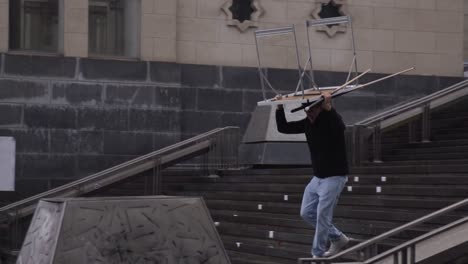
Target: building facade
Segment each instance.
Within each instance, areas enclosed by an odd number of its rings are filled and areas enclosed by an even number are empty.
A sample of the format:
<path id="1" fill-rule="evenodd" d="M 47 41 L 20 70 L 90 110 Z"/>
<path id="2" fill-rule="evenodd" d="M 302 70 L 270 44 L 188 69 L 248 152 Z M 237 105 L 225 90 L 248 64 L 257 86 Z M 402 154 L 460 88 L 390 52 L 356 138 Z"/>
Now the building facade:
<path id="1" fill-rule="evenodd" d="M 254 67 L 258 65 L 253 30 L 296 25 L 300 57 L 307 56 L 307 43 L 304 22 L 326 12 L 318 12 L 323 5 L 334 6 L 338 15 L 350 15 L 353 20 L 360 71 L 371 67 L 373 72 L 388 73 L 413 66 L 417 68 L 410 74 L 453 76 L 461 76 L 463 71 L 464 43 L 464 0 L 259 0 L 241 1 L 233 0 L 27 0 L 0 0 L 0 52 L 37 52 L 69 57 L 107 57 L 120 59 Z M 327 71 L 347 71 L 352 56 L 349 30 L 331 36 L 322 31 L 310 31 L 310 37 L 315 69 Z M 260 53 L 265 66 L 275 68 L 297 68 L 295 50 L 291 37 L 262 40 Z"/>
<path id="2" fill-rule="evenodd" d="M 349 15 L 353 18 L 359 69 L 373 68 L 365 79 L 369 81 L 408 67 L 417 67 L 414 71 L 337 99 L 334 103 L 348 125 L 372 114 L 405 101 L 420 97 L 447 87 L 463 79 L 464 5 L 462 0 L 190 0 L 0 0 L 0 135 L 14 138 L 16 142 L 15 190 L 3 202 L 18 200 L 77 179 L 218 127 L 238 126 L 245 131 L 258 102 L 263 99 L 257 68 L 257 55 L 254 34 L 255 29 L 267 29 L 294 25 L 297 30 L 297 40 L 301 64 L 308 53 L 305 20 L 313 18 Z M 340 25 L 309 31 L 317 85 L 341 85 L 346 78 L 352 55 L 351 30 Z M 291 34 L 264 40 L 259 44 L 263 66 L 271 84 L 282 93 L 290 92 L 298 82 L 296 51 Z"/>

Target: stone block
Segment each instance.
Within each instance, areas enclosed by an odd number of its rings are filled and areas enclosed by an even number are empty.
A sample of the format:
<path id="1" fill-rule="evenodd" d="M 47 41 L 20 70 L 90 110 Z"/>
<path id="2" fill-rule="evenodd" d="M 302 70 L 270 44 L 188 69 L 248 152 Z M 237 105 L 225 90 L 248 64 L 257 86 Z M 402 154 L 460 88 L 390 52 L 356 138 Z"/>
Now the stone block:
<path id="1" fill-rule="evenodd" d="M 65 23 L 65 32 L 68 33 L 87 33 L 88 31 L 88 12 L 89 12 L 88 8 L 72 8 L 70 9 L 66 9 L 65 14 L 66 19 L 64 25 Z"/>
<path id="2" fill-rule="evenodd" d="M 52 84 L 52 98 L 51 102 L 57 104 L 87 105 L 91 106 L 100 105 L 102 104 L 102 99 L 103 89 L 101 85 L 97 84 L 73 83 L 66 83 L 58 82 Z"/>
<path id="3" fill-rule="evenodd" d="M 374 51 L 394 51 L 394 32 L 390 30 L 365 29 L 364 29 L 356 29 L 356 46 L 359 50 Z"/>
<path id="4" fill-rule="evenodd" d="M 22 124 L 22 122 L 23 106 L 18 104 L 0 104 L 0 127 L 3 126 L 17 126 Z"/>
<path id="5" fill-rule="evenodd" d="M 461 34 L 451 33 L 436 33 L 436 52 L 439 53 L 458 55 L 463 54 L 463 50 L 464 46 L 463 41 L 463 37 Z"/>
<path id="6" fill-rule="evenodd" d="M 196 109 L 207 111 L 212 111 L 235 112 L 242 112 L 242 91 L 229 91 L 214 89 L 198 89 L 198 108 Z"/>
<path id="7" fill-rule="evenodd" d="M 46 82 L 38 81 L 32 82 L 30 81 L 20 80 L 0 79 L 0 101 L 5 102 L 28 102 L 49 103 L 49 95 L 48 86 Z"/>
<path id="8" fill-rule="evenodd" d="M 154 106 L 154 94 L 155 86 L 124 85 L 116 85 L 112 84 L 106 86 L 106 97 L 104 100 L 105 104 L 114 106 L 116 105 L 129 106 L 133 106 L 149 108 Z"/>
<path id="9" fill-rule="evenodd" d="M 18 130 L 11 130 L 11 136 L 15 137 L 16 145 L 16 149 L 17 153 L 45 153 L 49 152 L 49 134 L 48 130 L 40 129 L 22 129 Z"/>
<path id="10" fill-rule="evenodd" d="M 268 79 L 270 83 L 274 89 L 281 93 L 290 93 L 295 91 L 299 80 L 299 74 L 298 70 L 288 69 L 277 69 L 270 68 L 268 71 Z M 306 89 L 311 85 L 307 82 L 307 78 L 304 78 L 305 82 L 304 85 L 304 89 Z M 265 89 L 269 90 L 271 89 L 265 84 L 267 88 Z"/>
<path id="11" fill-rule="evenodd" d="M 287 21 L 290 23 L 304 23 L 305 20 L 311 19 L 311 15 L 312 11 L 315 7 L 314 3 L 308 2 L 295 2 L 291 1 L 287 3 Z"/>
<path id="12" fill-rule="evenodd" d="M 50 130 L 50 153 L 63 153 L 74 154 L 79 152 L 80 140 L 80 136 L 78 130 Z"/>
<path id="13" fill-rule="evenodd" d="M 181 107 L 181 91 L 179 88 L 175 88 L 157 87 L 155 90 L 155 97 L 154 101 L 157 108 L 171 108 L 176 109 Z"/>
<path id="14" fill-rule="evenodd" d="M 177 58 L 176 50 L 177 52 L 176 39 L 156 38 L 154 40 L 153 52 L 153 56 L 154 60 L 160 61 L 175 62 Z"/>
<path id="15" fill-rule="evenodd" d="M 224 19 L 225 15 L 221 8 L 225 2 L 224 0 L 198 0 L 197 9 L 197 17 L 203 18 L 220 19 Z"/>
<path id="16" fill-rule="evenodd" d="M 463 77 L 439 77 L 439 90 L 441 90 L 449 87 L 465 80 Z"/>
<path id="17" fill-rule="evenodd" d="M 392 8 L 388 8 L 382 7 L 384 8 L 374 8 L 374 27 L 377 29 L 382 29 L 405 30 L 410 30 L 414 29 L 415 25 L 414 10 L 410 9 Z"/>
<path id="18" fill-rule="evenodd" d="M 463 76 L 464 69 L 462 56 L 458 55 L 453 55 L 449 54 L 447 55 L 441 55 L 440 58 L 440 62 L 439 69 L 437 73 L 438 75 L 447 76 Z"/>
<path id="19" fill-rule="evenodd" d="M 222 112 L 208 112 L 182 111 L 180 114 L 181 131 L 183 135 L 184 134 L 194 135 L 203 133 L 219 127 L 221 126 L 221 118 Z"/>
<path id="20" fill-rule="evenodd" d="M 439 0 L 435 0 L 436 4 L 436 9 L 446 11 L 463 12 L 464 2 L 466 5 L 466 1 L 462 0 L 453 0 L 449 1 Z"/>
<path id="21" fill-rule="evenodd" d="M 76 109 L 68 107 L 60 106 L 40 106 L 31 105 L 25 106 L 24 113 L 24 124 L 31 128 L 48 128 L 65 129 L 69 129 L 76 128 Z"/>
<path id="22" fill-rule="evenodd" d="M 217 66 L 206 65 L 202 65 L 182 64 L 181 67 L 181 79 L 182 85 L 186 86 L 195 87 L 220 87 L 220 68 Z"/>
<path id="23" fill-rule="evenodd" d="M 142 37 L 150 37 L 174 39 L 176 38 L 176 17 L 172 15 L 163 15 L 147 14 L 143 14 L 142 23 Z"/>
<path id="24" fill-rule="evenodd" d="M 220 23 L 216 20 L 206 19 L 186 18 L 180 17 L 177 22 L 177 40 L 184 41 L 209 41 L 214 42 L 218 40 L 219 36 L 219 25 Z M 224 23 L 224 21 L 219 20 L 220 22 Z"/>
<path id="25" fill-rule="evenodd" d="M 154 59 L 153 53 L 154 47 L 154 38 L 150 37 L 142 37 L 141 40 L 140 55 L 142 60 L 151 61 Z"/>
<path id="26" fill-rule="evenodd" d="M 65 48 L 64 52 L 65 56 L 74 57 L 87 57 L 88 55 L 88 34 L 86 33 L 65 33 L 64 35 L 65 45 L 64 43 Z"/>
<path id="27" fill-rule="evenodd" d="M 248 67 L 258 67 L 258 63 L 256 47 L 253 45 L 242 45 L 242 65 Z"/>
<path id="28" fill-rule="evenodd" d="M 250 34 L 250 31 L 242 32 L 240 32 L 238 28 L 233 26 L 221 25 L 220 26 L 220 42 L 224 43 L 228 43 L 243 44 L 255 45 L 255 39 L 254 34 Z"/>
<path id="29" fill-rule="evenodd" d="M 177 12 L 177 1 L 169 0 L 155 0 L 154 12 L 160 14 L 171 15 L 175 16 Z"/>
<path id="30" fill-rule="evenodd" d="M 266 22 L 277 23 L 286 23 L 287 21 L 288 9 L 288 5 L 289 1 L 273 0 L 265 0 L 261 2 L 262 6 L 264 9 L 264 14 L 262 17 L 262 21 Z M 311 8 L 311 12 L 312 10 L 314 8 Z"/>
<path id="31" fill-rule="evenodd" d="M 145 62 L 110 60 L 88 59 L 81 59 L 81 72 L 84 78 L 89 79 L 97 79 L 118 80 L 141 81 L 146 81 L 147 66 Z"/>
<path id="32" fill-rule="evenodd" d="M 182 63 L 192 63 L 190 64 L 196 63 L 196 43 L 192 41 L 177 41 L 176 46 L 177 44 L 177 62 Z"/>
<path id="33" fill-rule="evenodd" d="M 395 50 L 402 52 L 421 52 L 432 53 L 435 51 L 436 43 L 436 37 L 435 33 L 431 32 L 402 31 L 395 31 Z"/>
<path id="34" fill-rule="evenodd" d="M 375 111 L 376 107 L 375 94 L 370 91 L 355 91 L 357 92 L 350 93 L 339 97 L 333 100 L 333 106 L 337 108 L 341 112 L 351 112 L 355 110 L 364 111 Z"/>
<path id="35" fill-rule="evenodd" d="M 128 110 L 120 108 L 79 108 L 77 116 L 77 127 L 81 129 L 100 130 L 128 130 Z"/>
<path id="36" fill-rule="evenodd" d="M 343 84 L 346 80 L 348 73 L 344 72 L 340 72 L 322 71 L 314 71 L 314 74 L 316 83 L 319 87 L 330 86 L 334 86 Z"/>
<path id="37" fill-rule="evenodd" d="M 416 61 L 415 57 L 415 53 L 391 52 L 374 52 L 373 70 L 374 72 L 383 73 L 394 73 L 411 67 L 415 67 Z"/>
<path id="38" fill-rule="evenodd" d="M 415 54 L 415 74 L 430 75 L 439 75 L 442 69 L 440 69 L 441 59 L 441 55 L 439 54 Z"/>
<path id="39" fill-rule="evenodd" d="M 89 0 L 69 0 L 65 2 L 65 8 L 69 9 L 76 8 L 87 9 L 89 5 Z"/>
<path id="40" fill-rule="evenodd" d="M 395 7 L 400 8 L 408 8 L 421 9 L 434 10 L 436 7 L 436 0 L 410 0 L 412 1 L 404 0 L 395 0 Z"/>
<path id="41" fill-rule="evenodd" d="M 416 10 L 415 13 L 415 21 L 416 25 L 415 29 L 418 31 L 425 31 L 451 33 L 462 33 L 463 31 L 464 18 L 463 13 L 441 12 L 429 10 Z"/>
<path id="42" fill-rule="evenodd" d="M 32 76 L 49 77 L 56 77 L 73 78 L 75 75 L 75 71 L 76 59 L 74 58 L 57 57 L 47 56 L 25 55 L 19 55 L 5 54 L 5 74 L 14 75 Z"/>
<path id="43" fill-rule="evenodd" d="M 195 110 L 197 107 L 197 102 L 198 98 L 197 93 L 197 89 L 195 88 L 179 88 L 180 90 L 180 97 L 181 95 L 180 104 L 180 108 L 183 110 L 188 110 L 190 109 Z"/>
<path id="44" fill-rule="evenodd" d="M 155 82 L 170 83 L 180 83 L 181 81 L 181 65 L 177 63 L 167 62 L 151 62 L 150 66 L 151 80 Z"/>
<path id="45" fill-rule="evenodd" d="M 350 66 L 353 58 L 353 52 L 350 50 L 334 50 L 331 55 L 331 69 L 334 71 L 338 71 L 345 72 L 349 71 Z M 357 51 L 357 59 L 358 71 L 361 72 L 373 67 L 373 51 Z"/>
<path id="46" fill-rule="evenodd" d="M 178 1 L 177 2 L 177 16 L 180 17 L 196 17 L 197 15 L 197 0 L 180 0 Z"/>
<path id="47" fill-rule="evenodd" d="M 179 132 L 180 126 L 178 112 L 174 111 L 160 110 L 131 109 L 130 109 L 129 118 L 129 130 L 134 131 L 140 131 L 163 132 Z"/>
<path id="48" fill-rule="evenodd" d="M 240 67 L 235 67 L 223 66 L 222 69 L 222 87 L 226 88 L 241 89 L 257 90 L 261 89 L 260 79 L 258 69 L 254 68 Z"/>
<path id="49" fill-rule="evenodd" d="M 69 155 L 61 154 L 57 155 L 49 154 L 21 154 L 17 156 L 19 164 L 18 165 L 22 167 L 22 178 L 44 178 L 48 179 L 55 178 L 73 178 L 75 175 L 75 166 L 76 160 L 74 155 Z"/>
<path id="50" fill-rule="evenodd" d="M 15 196 L 11 202 L 16 201 L 21 199 L 25 199 L 37 194 L 44 192 L 49 190 L 49 180 L 45 179 L 40 179 L 24 178 L 18 179 L 20 178 L 16 178 L 15 183 Z"/>
<path id="51" fill-rule="evenodd" d="M 373 28 L 374 15 L 373 8 L 370 6 L 349 6 L 348 9 L 349 13 L 352 17 L 353 21 L 353 26 L 356 28 Z M 409 1 L 405 0 L 403 1 L 407 2 Z"/>
<path id="52" fill-rule="evenodd" d="M 398 96 L 427 95 L 436 91 L 439 90 L 437 77 L 433 76 L 404 75 L 399 76 L 395 77 L 395 83 L 397 91 Z"/>
<path id="53" fill-rule="evenodd" d="M 141 0 L 141 8 L 142 14 L 152 14 L 154 13 L 155 1 L 156 0 Z"/>
<path id="54" fill-rule="evenodd" d="M 103 151 L 104 132 L 102 131 L 79 131 L 79 152 L 82 153 L 102 153 Z"/>
<path id="55" fill-rule="evenodd" d="M 250 113 L 223 113 L 221 117 L 221 125 L 222 127 L 231 126 L 236 126 L 240 128 L 240 133 L 243 134 L 246 129 L 251 117 Z"/>
<path id="56" fill-rule="evenodd" d="M 323 70 L 321 71 L 331 70 L 331 59 L 332 53 L 333 51 L 329 49 L 311 49 L 312 59 L 312 63 L 314 70 Z M 302 58 L 306 58 L 309 56 L 307 55 L 302 55 L 301 59 Z M 301 62 L 301 65 L 303 65 L 304 62 Z M 293 67 L 297 68 L 297 65 Z M 308 69 L 310 68 L 309 66 Z"/>
<path id="57" fill-rule="evenodd" d="M 152 133 L 132 132 L 106 131 L 104 133 L 104 140 L 103 144 L 104 150 L 104 154 L 121 155 L 142 155 L 147 154 L 154 151 L 153 146 L 153 137 Z"/>
<path id="58" fill-rule="evenodd" d="M 81 177 L 90 175 L 104 170 L 120 164 L 135 158 L 135 156 L 125 155 L 105 155 L 99 154 L 101 155 L 89 154 L 82 154 L 77 156 L 77 176 Z"/>
<path id="59" fill-rule="evenodd" d="M 202 64 L 228 65 L 236 66 L 240 66 L 242 63 L 242 46 L 239 44 L 228 44 L 224 43 L 204 42 L 198 42 L 196 51 L 197 57 L 197 63 Z"/>
<path id="60" fill-rule="evenodd" d="M 399 94 L 397 90 L 396 83 L 396 79 L 394 78 L 390 78 L 383 81 L 374 84 L 364 89 L 365 92 L 371 92 L 376 94 L 376 96 L 383 94 L 384 95 L 396 96 Z M 368 73 L 360 79 L 360 83 L 367 83 L 384 77 L 388 75 L 386 74 L 374 73 Z"/>
<path id="61" fill-rule="evenodd" d="M 179 133 L 154 133 L 153 138 L 154 145 L 153 148 L 154 150 L 158 150 L 163 148 L 177 143 L 181 141 L 181 138 Z"/>

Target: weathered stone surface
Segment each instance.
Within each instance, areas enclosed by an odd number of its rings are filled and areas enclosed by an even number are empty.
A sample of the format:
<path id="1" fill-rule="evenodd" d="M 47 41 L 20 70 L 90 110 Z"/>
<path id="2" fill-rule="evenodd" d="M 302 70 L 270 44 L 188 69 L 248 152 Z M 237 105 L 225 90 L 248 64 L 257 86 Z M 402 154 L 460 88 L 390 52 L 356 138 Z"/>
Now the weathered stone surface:
<path id="1" fill-rule="evenodd" d="M 181 81 L 181 65 L 177 63 L 163 62 L 151 62 L 150 67 L 151 80 L 155 82 L 172 83 L 180 83 Z"/>
<path id="2" fill-rule="evenodd" d="M 18 164 L 22 169 L 22 173 L 21 177 L 26 178 L 40 178 L 44 179 L 57 178 L 69 178 L 75 176 L 75 156 L 62 154 L 57 155 L 43 154 L 18 154 L 17 157 Z"/>
<path id="3" fill-rule="evenodd" d="M 259 76 L 258 69 L 254 68 L 240 67 L 232 67 L 222 66 L 222 86 L 225 88 L 231 88 L 244 89 L 257 90 L 261 89 L 261 85 Z"/>
<path id="4" fill-rule="evenodd" d="M 11 131 L 11 136 L 15 137 L 16 145 L 16 149 L 17 153 L 45 153 L 49 152 L 49 134 L 48 130 L 44 129 L 15 129 Z"/>
<path id="5" fill-rule="evenodd" d="M 22 115 L 23 109 L 22 105 L 12 104 L 0 104 L 0 126 L 10 126 L 21 125 L 22 121 Z"/>
<path id="6" fill-rule="evenodd" d="M 0 101 L 5 102 L 30 102 L 49 103 L 49 93 L 47 83 L 42 81 L 36 81 L 34 82 L 22 80 L 0 79 Z"/>
<path id="7" fill-rule="evenodd" d="M 104 154 L 109 154 L 116 155 L 114 154 L 129 155 L 143 155 L 149 153 L 153 151 L 153 137 L 152 133 L 134 132 L 104 131 Z"/>
<path id="8" fill-rule="evenodd" d="M 92 105 L 100 105 L 102 101 L 102 95 L 103 89 L 101 85 L 97 84 L 73 83 L 54 83 L 52 87 L 52 103 L 61 104 L 69 104 Z"/>
<path id="9" fill-rule="evenodd" d="M 12 75 L 37 76 L 50 77 L 56 77 L 73 78 L 75 75 L 76 59 L 74 58 L 61 57 L 47 56 L 25 55 L 19 55 L 5 54 L 5 73 Z"/>
<path id="10" fill-rule="evenodd" d="M 234 112 L 242 112 L 242 91 L 229 91 L 214 89 L 198 89 L 198 109 L 201 110 L 211 111 Z"/>
<path id="11" fill-rule="evenodd" d="M 40 128 L 60 128 L 64 129 L 76 127 L 76 108 L 57 106 L 58 107 L 38 106 L 32 105 L 30 106 L 26 106 L 24 112 L 24 124 L 29 127 Z"/>
<path id="12" fill-rule="evenodd" d="M 77 127 L 81 129 L 97 130 L 101 129 L 108 130 L 128 130 L 128 110 L 119 108 L 79 108 L 77 116 Z"/>
<path id="13" fill-rule="evenodd" d="M 50 130 L 50 144 L 52 153 L 63 153 L 74 154 L 79 152 L 80 141 L 80 137 L 79 133 L 75 130 Z"/>
<path id="14" fill-rule="evenodd" d="M 156 86 L 125 85 L 115 85 L 111 84 L 106 86 L 106 94 L 105 103 L 108 105 L 116 105 L 131 106 L 144 107 L 148 108 L 154 106 L 154 91 L 156 88 Z"/>
<path id="15" fill-rule="evenodd" d="M 80 65 L 80 71 L 85 79 L 98 79 L 119 80 L 146 81 L 147 70 L 147 66 L 146 62 L 121 61 L 115 60 L 82 59 Z"/>
<path id="16" fill-rule="evenodd" d="M 184 111 L 180 113 L 181 132 L 184 134 L 190 134 L 188 135 L 199 134 L 220 127 L 221 123 L 221 118 L 222 112 L 202 112 Z"/>
<path id="17" fill-rule="evenodd" d="M 134 109 L 130 109 L 129 118 L 129 129 L 132 131 L 141 131 L 164 132 L 178 132 L 180 128 L 179 117 L 178 112 L 174 111 L 164 110 L 156 110 Z"/>
<path id="18" fill-rule="evenodd" d="M 181 64 L 181 79 L 182 85 L 186 86 L 195 87 L 220 87 L 220 70 L 218 66 L 204 65 Z"/>

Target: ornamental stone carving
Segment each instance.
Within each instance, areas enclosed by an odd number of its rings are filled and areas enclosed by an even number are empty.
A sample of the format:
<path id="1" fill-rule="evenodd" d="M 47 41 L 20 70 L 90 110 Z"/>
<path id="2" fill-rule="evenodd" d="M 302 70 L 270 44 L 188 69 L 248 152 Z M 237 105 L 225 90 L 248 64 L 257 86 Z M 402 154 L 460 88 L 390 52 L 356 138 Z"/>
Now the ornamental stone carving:
<path id="1" fill-rule="evenodd" d="M 259 0 L 227 0 L 221 8 L 226 15 L 227 21 L 227 25 L 235 26 L 242 32 L 246 31 L 249 27 L 258 27 L 258 20 L 260 16 L 264 13 L 264 10 L 260 4 Z"/>
<path id="2" fill-rule="evenodd" d="M 311 16 L 315 19 L 328 18 L 348 15 L 347 10 L 347 0 L 319 0 L 316 4 L 316 8 L 312 11 Z M 324 26 L 320 26 L 315 29 L 318 31 L 322 31 L 326 33 L 330 37 L 337 35 L 335 34 L 340 32 L 344 33 L 347 29 L 347 25 L 343 24 L 334 24 L 336 25 Z"/>

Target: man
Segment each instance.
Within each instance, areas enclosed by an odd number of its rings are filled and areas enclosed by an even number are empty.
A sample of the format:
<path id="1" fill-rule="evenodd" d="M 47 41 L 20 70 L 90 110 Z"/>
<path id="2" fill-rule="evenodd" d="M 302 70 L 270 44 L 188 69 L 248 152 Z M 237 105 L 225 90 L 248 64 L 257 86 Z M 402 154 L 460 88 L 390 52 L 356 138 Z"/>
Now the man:
<path id="1" fill-rule="evenodd" d="M 345 127 L 341 117 L 332 106 L 331 101 L 331 95 L 323 92 L 324 102 L 306 110 L 306 116 L 303 120 L 288 122 L 286 119 L 283 106 L 279 104 L 276 113 L 277 128 L 280 133 L 291 134 L 305 133 L 311 156 L 312 164 L 315 175 L 305 189 L 302 202 L 300 215 L 307 222 L 315 227 L 315 234 L 312 249 L 312 253 L 313 257 L 328 257 L 337 253 L 349 242 L 349 238 L 334 226 L 332 222 L 334 208 L 338 201 L 339 196 L 347 181 L 348 166 L 347 161 L 346 154 L 344 133 Z M 330 247 L 327 251 L 327 246 L 329 239 L 331 243 Z"/>

